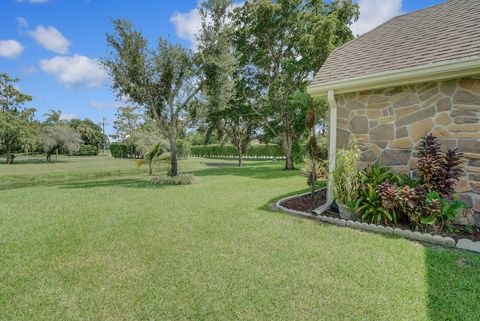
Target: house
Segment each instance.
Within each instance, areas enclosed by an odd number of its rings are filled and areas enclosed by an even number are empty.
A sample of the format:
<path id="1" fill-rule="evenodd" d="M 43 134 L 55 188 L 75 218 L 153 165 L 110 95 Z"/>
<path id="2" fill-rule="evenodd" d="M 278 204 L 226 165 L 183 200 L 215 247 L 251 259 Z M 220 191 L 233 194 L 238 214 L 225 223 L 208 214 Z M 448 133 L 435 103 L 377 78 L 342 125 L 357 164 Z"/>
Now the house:
<path id="1" fill-rule="evenodd" d="M 463 200 L 471 209 L 464 220 L 480 226 L 480 6 L 479 0 L 451 0 L 441 4 L 393 18 L 380 26 L 333 51 L 310 84 L 309 91 L 312 95 L 325 97 L 329 103 L 330 151 L 330 171 L 335 167 L 335 147 L 342 147 L 354 136 L 362 151 L 362 161 L 366 163 L 379 162 L 399 171 L 407 171 L 415 166 L 415 147 L 425 133 L 433 133 L 446 148 L 457 148 L 464 153 L 466 174 L 457 185 L 457 191 Z"/>

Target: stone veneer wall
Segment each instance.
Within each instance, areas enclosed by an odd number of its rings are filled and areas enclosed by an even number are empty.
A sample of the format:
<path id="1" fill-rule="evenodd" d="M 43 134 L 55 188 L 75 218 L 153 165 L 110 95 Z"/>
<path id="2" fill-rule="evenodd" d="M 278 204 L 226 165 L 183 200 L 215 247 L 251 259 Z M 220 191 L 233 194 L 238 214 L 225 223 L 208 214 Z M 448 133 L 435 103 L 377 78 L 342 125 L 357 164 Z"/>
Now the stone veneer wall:
<path id="1" fill-rule="evenodd" d="M 416 169 L 416 153 L 415 148 L 421 137 L 428 133 L 433 133 L 445 148 L 458 148 L 465 156 L 465 174 L 457 185 L 457 191 L 462 199 L 470 208 L 464 212 L 463 223 L 480 224 L 480 78 L 474 79 L 462 79 L 443 82 L 431 83 L 337 95 L 338 113 L 337 146 L 341 147 L 346 145 L 351 137 L 355 137 L 362 151 L 362 160 L 365 164 L 379 161 L 381 164 L 390 165 L 394 170 L 407 172 L 410 168 Z"/>

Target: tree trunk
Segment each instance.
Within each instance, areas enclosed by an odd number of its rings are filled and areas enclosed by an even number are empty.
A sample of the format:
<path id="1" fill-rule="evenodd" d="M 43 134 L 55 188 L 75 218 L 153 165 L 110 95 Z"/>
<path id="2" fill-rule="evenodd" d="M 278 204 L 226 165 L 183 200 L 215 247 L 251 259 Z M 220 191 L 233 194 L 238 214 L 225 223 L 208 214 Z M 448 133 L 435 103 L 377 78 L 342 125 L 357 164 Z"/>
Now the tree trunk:
<path id="1" fill-rule="evenodd" d="M 170 127 L 170 143 L 171 163 L 171 171 L 170 175 L 173 177 L 178 176 L 178 169 L 177 152 L 176 135 L 177 137 L 176 119 L 172 117 Z"/>
<path id="2" fill-rule="evenodd" d="M 242 152 L 241 145 L 239 146 L 237 146 L 238 160 L 238 166 L 241 167 L 242 165 Z"/>
<path id="3" fill-rule="evenodd" d="M 13 163 L 13 159 L 11 151 L 10 145 L 7 145 L 6 148 L 6 164 L 11 164 Z"/>
<path id="4" fill-rule="evenodd" d="M 293 170 L 294 168 L 293 157 L 292 153 L 293 145 L 293 137 L 287 133 L 286 134 L 285 132 L 283 141 L 284 145 L 284 150 L 286 159 L 285 166 L 284 170 Z"/>

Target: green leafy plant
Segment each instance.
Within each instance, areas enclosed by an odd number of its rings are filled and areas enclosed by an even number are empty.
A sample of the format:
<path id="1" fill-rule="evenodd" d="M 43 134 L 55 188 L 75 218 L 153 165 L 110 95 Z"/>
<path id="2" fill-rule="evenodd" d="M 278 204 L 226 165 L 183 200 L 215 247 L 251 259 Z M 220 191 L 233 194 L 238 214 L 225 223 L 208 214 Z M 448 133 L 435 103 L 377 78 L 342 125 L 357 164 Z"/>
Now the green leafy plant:
<path id="1" fill-rule="evenodd" d="M 466 205 L 457 198 L 455 198 L 451 201 L 442 197 L 438 192 L 434 191 L 428 193 L 425 198 L 425 206 L 426 212 L 430 215 L 422 217 L 421 222 L 422 224 L 427 225 L 434 226 L 436 232 L 442 232 L 446 226 L 451 231 L 451 221 L 457 217 L 460 210 L 464 208 Z"/>
<path id="2" fill-rule="evenodd" d="M 388 224 L 394 221 L 394 217 L 382 204 L 382 199 L 377 190 L 377 186 L 368 183 L 362 186 L 362 190 L 355 204 L 355 208 L 361 215 L 361 220 L 366 222 L 381 224 L 379 223 Z"/>

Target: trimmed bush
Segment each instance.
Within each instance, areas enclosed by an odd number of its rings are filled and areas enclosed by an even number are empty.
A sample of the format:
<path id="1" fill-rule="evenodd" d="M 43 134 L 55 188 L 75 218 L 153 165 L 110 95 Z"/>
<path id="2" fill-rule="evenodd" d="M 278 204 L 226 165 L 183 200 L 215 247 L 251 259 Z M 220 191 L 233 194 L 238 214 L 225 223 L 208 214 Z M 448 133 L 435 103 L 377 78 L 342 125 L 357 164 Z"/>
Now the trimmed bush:
<path id="1" fill-rule="evenodd" d="M 80 145 L 80 148 L 78 152 L 74 153 L 74 155 L 79 156 L 94 156 L 98 155 L 99 149 L 97 146 L 89 145 Z"/>
<path id="2" fill-rule="evenodd" d="M 197 183 L 198 181 L 197 177 L 196 177 L 191 174 L 181 174 L 181 175 L 173 177 L 164 175 L 161 175 L 156 177 L 151 180 L 151 183 L 155 185 L 191 185 Z"/>
<path id="3" fill-rule="evenodd" d="M 188 159 L 191 153 L 191 145 L 188 141 L 184 140 L 177 140 L 177 155 L 178 159 Z"/>
<path id="4" fill-rule="evenodd" d="M 140 156 L 136 150 L 135 147 L 125 143 L 115 142 L 117 143 L 114 143 L 110 144 L 110 151 L 112 156 L 116 158 L 135 158 Z"/>
<path id="5" fill-rule="evenodd" d="M 220 157 L 238 157 L 236 149 L 233 145 L 202 145 L 200 146 L 191 146 L 191 153 L 193 156 L 208 157 L 213 157 L 211 158 Z M 247 158 L 256 158 L 279 157 L 284 157 L 284 154 L 282 146 L 273 144 L 268 145 L 264 144 L 257 145 L 252 145 L 248 146 L 246 151 L 244 155 Z"/>

